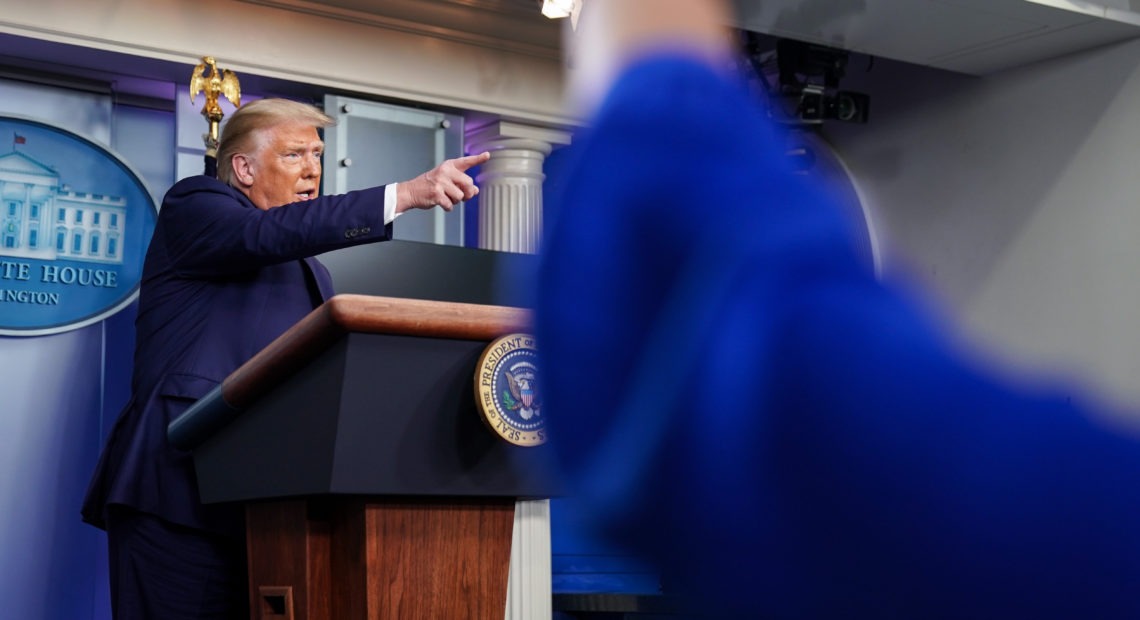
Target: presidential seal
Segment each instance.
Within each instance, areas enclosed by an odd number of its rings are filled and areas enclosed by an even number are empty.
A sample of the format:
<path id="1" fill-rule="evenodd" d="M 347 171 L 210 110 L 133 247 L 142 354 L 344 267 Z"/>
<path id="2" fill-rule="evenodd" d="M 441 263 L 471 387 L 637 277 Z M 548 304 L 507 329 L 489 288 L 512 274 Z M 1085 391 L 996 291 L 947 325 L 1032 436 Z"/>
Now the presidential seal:
<path id="1" fill-rule="evenodd" d="M 537 352 L 533 336 L 521 333 L 515 333 L 500 337 L 489 344 L 480 357 L 475 376 L 475 395 L 484 422 L 501 438 L 517 446 L 532 447 L 546 442 L 546 429 L 541 410 L 541 399 L 537 384 L 538 377 Z"/>

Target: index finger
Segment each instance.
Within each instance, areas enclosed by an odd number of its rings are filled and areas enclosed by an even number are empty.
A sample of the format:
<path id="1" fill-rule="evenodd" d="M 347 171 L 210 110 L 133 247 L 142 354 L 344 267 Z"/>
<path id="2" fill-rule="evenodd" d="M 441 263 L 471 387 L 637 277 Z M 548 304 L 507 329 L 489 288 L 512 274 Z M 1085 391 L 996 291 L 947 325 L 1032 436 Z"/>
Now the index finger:
<path id="1" fill-rule="evenodd" d="M 460 171 L 465 171 L 470 168 L 485 162 L 490 159 L 490 153 L 486 151 L 479 154 L 462 157 L 452 160 L 454 166 Z"/>

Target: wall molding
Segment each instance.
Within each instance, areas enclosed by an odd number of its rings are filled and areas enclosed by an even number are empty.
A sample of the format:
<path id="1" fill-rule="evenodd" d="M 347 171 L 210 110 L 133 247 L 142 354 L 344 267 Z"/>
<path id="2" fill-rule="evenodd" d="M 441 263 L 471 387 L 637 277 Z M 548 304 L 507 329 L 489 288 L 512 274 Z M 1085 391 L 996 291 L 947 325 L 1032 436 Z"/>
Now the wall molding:
<path id="1" fill-rule="evenodd" d="M 114 3 L 67 3 L 67 11 L 58 10 L 64 0 L 44 0 L 10 6 L 0 18 L 0 33 L 24 39 L 5 39 L 6 55 L 34 60 L 53 55 L 49 43 L 71 45 L 125 55 L 111 60 L 119 73 L 156 78 L 155 72 L 181 83 L 182 66 L 187 76 L 202 55 L 213 55 L 219 63 L 243 76 L 254 75 L 362 95 L 371 95 L 395 102 L 427 105 L 553 127 L 564 127 L 579 122 L 568 111 L 564 100 L 563 65 L 553 48 L 543 43 L 541 31 L 557 32 L 560 26 L 521 9 L 481 10 L 447 0 L 418 0 L 421 18 L 427 7 L 443 7 L 436 28 L 418 21 L 411 9 L 394 16 L 387 13 L 391 7 L 408 7 L 407 0 L 386 1 L 383 16 L 350 8 L 365 5 L 366 0 L 328 0 L 340 6 L 330 8 L 312 0 L 118 0 Z M 82 55 L 71 54 L 67 61 L 77 68 L 106 71 L 106 55 L 94 54 L 88 66 Z M 461 35 L 456 20 L 470 20 L 472 33 Z M 496 40 L 501 29 L 518 31 L 514 37 Z M 154 70 L 155 60 L 170 65 Z"/>
<path id="2" fill-rule="evenodd" d="M 390 1 L 376 4 L 377 11 L 365 11 L 342 7 L 332 3 L 307 0 L 237 0 L 242 2 L 305 14 L 336 19 L 353 23 L 493 49 L 557 60 L 561 58 L 561 47 L 557 28 L 543 28 L 530 24 L 517 10 L 506 10 L 501 3 L 485 2 L 458 3 L 446 0 Z M 533 14 L 542 19 L 536 2 Z M 549 35 L 549 44 L 538 43 Z M 528 35 L 520 38 L 519 33 Z"/>

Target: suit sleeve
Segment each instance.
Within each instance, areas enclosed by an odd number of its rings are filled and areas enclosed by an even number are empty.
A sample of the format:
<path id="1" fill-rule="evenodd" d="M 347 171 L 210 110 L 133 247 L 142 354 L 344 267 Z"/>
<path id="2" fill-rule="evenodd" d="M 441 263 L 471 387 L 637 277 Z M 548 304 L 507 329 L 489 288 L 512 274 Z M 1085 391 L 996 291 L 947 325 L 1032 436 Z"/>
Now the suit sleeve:
<path id="1" fill-rule="evenodd" d="M 215 182 L 184 182 L 174 186 L 164 200 L 156 241 L 162 243 L 175 270 L 183 276 L 207 276 L 237 273 L 268 265 L 310 256 L 339 248 L 391 239 L 391 224 L 384 225 L 384 187 L 375 188 L 322 197 L 266 210 L 254 208 L 237 196 L 234 190 Z"/>

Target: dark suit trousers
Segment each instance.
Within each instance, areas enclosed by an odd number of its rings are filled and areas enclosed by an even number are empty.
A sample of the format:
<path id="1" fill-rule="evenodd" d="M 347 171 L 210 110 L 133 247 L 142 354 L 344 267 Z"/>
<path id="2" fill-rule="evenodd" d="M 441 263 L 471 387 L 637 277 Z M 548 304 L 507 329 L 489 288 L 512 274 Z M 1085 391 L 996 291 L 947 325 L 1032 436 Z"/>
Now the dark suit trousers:
<path id="1" fill-rule="evenodd" d="M 215 534 L 170 523 L 158 517 L 115 505 L 107 516 L 112 607 L 114 620 L 244 620 L 249 618 L 245 551 L 244 542 Z"/>

